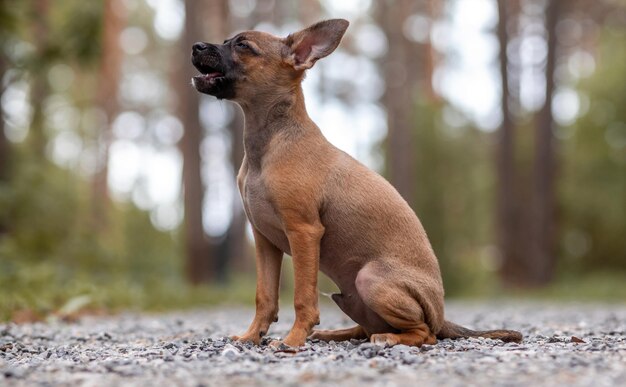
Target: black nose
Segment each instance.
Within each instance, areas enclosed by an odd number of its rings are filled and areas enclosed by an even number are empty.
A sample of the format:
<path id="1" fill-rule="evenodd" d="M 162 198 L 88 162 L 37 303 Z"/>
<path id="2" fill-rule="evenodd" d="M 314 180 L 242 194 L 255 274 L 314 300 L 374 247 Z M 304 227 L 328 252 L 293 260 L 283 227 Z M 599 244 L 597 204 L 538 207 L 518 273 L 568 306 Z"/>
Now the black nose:
<path id="1" fill-rule="evenodd" d="M 205 50 L 209 48 L 208 44 L 207 44 L 203 42 L 197 42 L 193 44 L 192 49 L 193 52 L 200 52 Z"/>

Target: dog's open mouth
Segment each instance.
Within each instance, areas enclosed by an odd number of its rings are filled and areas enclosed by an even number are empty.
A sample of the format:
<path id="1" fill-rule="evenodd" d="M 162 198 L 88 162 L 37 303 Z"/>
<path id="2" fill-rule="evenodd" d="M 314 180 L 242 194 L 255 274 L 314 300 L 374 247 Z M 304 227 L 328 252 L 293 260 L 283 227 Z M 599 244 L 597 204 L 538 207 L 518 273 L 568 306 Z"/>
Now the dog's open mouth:
<path id="1" fill-rule="evenodd" d="M 223 74 L 219 72 L 211 72 L 213 73 L 205 74 L 202 76 L 207 80 L 211 81 L 223 77 Z"/>
<path id="2" fill-rule="evenodd" d="M 201 74 L 195 78 L 200 78 L 204 81 L 212 85 L 223 80 L 225 77 L 224 73 L 214 68 L 206 66 L 199 66 L 198 69 Z"/>
<path id="3" fill-rule="evenodd" d="M 234 95 L 232 74 L 228 74 L 219 64 L 214 62 L 210 65 L 203 63 L 201 59 L 202 58 L 192 57 L 192 62 L 196 68 L 201 73 L 192 78 L 192 84 L 197 91 L 217 97 L 219 99 L 227 98 L 232 98 Z"/>

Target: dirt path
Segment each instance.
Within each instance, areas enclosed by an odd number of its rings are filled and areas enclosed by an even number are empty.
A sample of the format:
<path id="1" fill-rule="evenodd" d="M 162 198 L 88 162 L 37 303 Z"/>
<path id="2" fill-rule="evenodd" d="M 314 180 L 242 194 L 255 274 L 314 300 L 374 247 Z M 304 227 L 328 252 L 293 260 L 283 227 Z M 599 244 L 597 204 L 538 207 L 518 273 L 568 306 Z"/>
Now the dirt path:
<path id="1" fill-rule="evenodd" d="M 508 328 L 521 330 L 526 337 L 522 344 L 505 344 L 496 341 L 472 339 L 440 342 L 435 346 L 382 348 L 359 342 L 331 343 L 310 343 L 299 353 L 275 352 L 266 347 L 251 347 L 229 342 L 224 336 L 244 331 L 254 311 L 246 308 L 229 308 L 158 315 L 130 314 L 104 318 L 85 318 L 74 324 L 48 324 L 0 325 L 0 385 L 15 386 L 50 385 L 95 386 L 120 385 L 147 386 L 173 385 L 190 386 L 306 385 L 438 385 L 573 385 L 596 386 L 626 385 L 626 305 L 567 305 L 518 303 L 514 305 L 453 303 L 447 307 L 448 319 L 477 328 Z M 328 306 L 322 309 L 322 328 L 350 325 L 336 308 Z M 270 331 L 271 338 L 284 335 L 293 320 L 290 308 L 285 306 L 277 324 Z"/>

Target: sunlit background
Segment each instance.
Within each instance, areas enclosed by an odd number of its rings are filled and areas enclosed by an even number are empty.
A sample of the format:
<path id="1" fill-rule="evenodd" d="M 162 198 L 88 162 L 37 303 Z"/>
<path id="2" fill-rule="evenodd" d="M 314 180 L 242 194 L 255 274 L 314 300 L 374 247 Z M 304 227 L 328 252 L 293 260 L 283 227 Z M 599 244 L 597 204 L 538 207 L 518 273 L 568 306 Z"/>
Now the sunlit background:
<path id="1" fill-rule="evenodd" d="M 441 263 L 449 296 L 474 297 L 502 294 L 565 297 L 623 297 L 615 285 L 626 279 L 626 6 L 620 0 L 522 0 L 326 1 L 222 0 L 185 2 L 178 0 L 110 0 L 102 2 L 33 0 L 0 5 L 1 78 L 0 177 L 0 317 L 31 319 L 58 312 L 72 302 L 83 310 L 106 310 L 131 307 L 165 308 L 254 299 L 253 248 L 249 226 L 245 221 L 234 179 L 242 156 L 243 119 L 237 106 L 195 92 L 188 81 L 195 73 L 189 59 L 191 43 L 200 40 L 218 43 L 242 30 L 257 29 L 283 36 L 324 18 L 341 17 L 352 22 L 339 48 L 309 71 L 303 85 L 309 114 L 333 144 L 388 178 L 412 206 L 424 224 Z M 288 293 L 292 283 L 286 266 L 282 289 Z M 322 288 L 333 288 L 322 278 Z"/>

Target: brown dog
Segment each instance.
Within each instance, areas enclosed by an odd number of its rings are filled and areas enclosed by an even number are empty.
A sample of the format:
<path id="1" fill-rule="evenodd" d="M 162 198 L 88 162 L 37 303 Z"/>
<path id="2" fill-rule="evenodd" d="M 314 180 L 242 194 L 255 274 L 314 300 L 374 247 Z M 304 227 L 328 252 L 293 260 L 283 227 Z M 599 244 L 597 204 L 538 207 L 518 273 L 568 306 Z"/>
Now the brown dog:
<path id="1" fill-rule="evenodd" d="M 200 92 L 238 102 L 245 114 L 245 156 L 237 179 L 246 213 L 253 227 L 256 249 L 257 284 L 255 317 L 248 330 L 234 339 L 259 343 L 273 321 L 277 321 L 279 279 L 283 252 L 292 255 L 295 275 L 295 323 L 283 343 L 290 346 L 302 346 L 308 336 L 328 341 L 369 338 L 373 342 L 387 345 L 404 344 L 417 346 L 436 343 L 436 338 L 455 338 L 473 336 L 496 338 L 506 341 L 520 341 L 522 336 L 516 331 L 472 331 L 444 320 L 443 289 L 439 266 L 425 232 L 416 215 L 398 193 L 386 180 L 328 142 L 307 114 L 301 84 L 305 71 L 336 49 L 349 23 L 344 19 L 324 21 L 283 38 L 256 31 L 243 32 L 221 44 L 194 43 L 191 61 L 202 74 L 193 78 L 193 85 Z M 334 331 L 312 331 L 319 322 L 317 280 L 319 269 L 336 283 L 341 292 L 331 297 L 358 326 Z"/>

